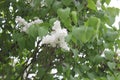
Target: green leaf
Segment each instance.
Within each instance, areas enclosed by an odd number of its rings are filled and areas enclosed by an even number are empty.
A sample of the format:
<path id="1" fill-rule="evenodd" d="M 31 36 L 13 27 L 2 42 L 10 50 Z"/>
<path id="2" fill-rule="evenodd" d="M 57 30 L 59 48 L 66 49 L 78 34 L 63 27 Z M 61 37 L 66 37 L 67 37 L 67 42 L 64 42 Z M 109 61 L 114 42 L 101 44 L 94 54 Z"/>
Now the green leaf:
<path id="1" fill-rule="evenodd" d="M 36 38 L 38 35 L 38 26 L 37 25 L 33 25 L 28 28 L 27 33 L 34 38 Z"/>
<path id="2" fill-rule="evenodd" d="M 53 0 L 45 0 L 46 3 L 49 8 L 53 2 Z"/>
<path id="3" fill-rule="evenodd" d="M 76 26 L 78 22 L 78 21 L 77 17 L 78 19 L 77 12 L 75 11 L 73 11 L 71 12 L 72 20 L 73 21 Z"/>
<path id="4" fill-rule="evenodd" d="M 84 8 L 84 4 L 82 4 L 78 1 L 75 2 L 75 7 L 76 7 L 78 12 L 79 12 Z"/>
<path id="5" fill-rule="evenodd" d="M 109 50 L 110 51 L 104 51 L 105 57 L 105 58 L 109 60 L 113 60 L 114 54 L 114 52 Z"/>
<path id="6" fill-rule="evenodd" d="M 26 49 L 30 50 L 34 49 L 35 45 L 35 40 L 37 39 L 30 36 L 27 36 L 26 39 Z"/>
<path id="7" fill-rule="evenodd" d="M 91 9 L 96 11 L 97 10 L 96 5 L 93 0 L 87 0 L 88 2 L 88 3 L 87 7 Z"/>
<path id="8" fill-rule="evenodd" d="M 56 18 L 52 18 L 49 20 L 49 23 L 52 27 L 53 25 L 53 23 L 58 19 Z"/>
<path id="9" fill-rule="evenodd" d="M 93 73 L 89 73 L 89 71 L 87 74 L 90 79 L 93 80 L 95 79 L 95 75 Z"/>
<path id="10" fill-rule="evenodd" d="M 69 18 L 70 12 L 70 7 L 69 9 L 68 7 L 64 9 L 60 8 L 57 13 L 59 14 L 57 15 L 61 18 L 65 19 Z"/>
<path id="11" fill-rule="evenodd" d="M 69 33 L 68 36 L 65 37 L 66 42 L 70 42 L 72 38 L 72 34 Z"/>
<path id="12" fill-rule="evenodd" d="M 25 41 L 24 37 L 22 37 L 18 39 L 18 44 L 21 49 L 24 49 L 25 47 Z"/>
<path id="13" fill-rule="evenodd" d="M 71 24 L 70 13 L 70 8 L 66 7 L 68 8 L 62 9 L 63 8 L 58 9 L 57 13 L 61 20 L 64 24 L 67 29 L 71 29 L 72 28 Z"/>
<path id="14" fill-rule="evenodd" d="M 98 64 L 99 63 L 103 62 L 104 60 L 103 56 L 102 58 L 101 55 L 96 55 L 93 60 L 93 62 Z"/>
<path id="15" fill-rule="evenodd" d="M 61 1 L 54 0 L 56 1 L 54 2 L 52 7 L 55 12 L 57 12 L 58 9 L 62 8 L 62 6 L 63 6 Z"/>
<path id="16" fill-rule="evenodd" d="M 25 40 L 26 40 L 24 35 L 22 33 L 14 32 L 13 35 L 13 40 L 18 42 L 18 44 L 20 48 L 20 49 L 24 49 L 25 47 Z"/>
<path id="17" fill-rule="evenodd" d="M 86 39 L 85 28 L 87 27 L 80 27 L 78 28 L 73 28 L 72 33 L 75 38 L 76 39 L 83 42 L 83 43 L 88 41 Z"/>
<path id="18" fill-rule="evenodd" d="M 115 69 L 116 63 L 114 62 L 107 62 L 108 67 L 112 70 Z"/>
<path id="19" fill-rule="evenodd" d="M 94 37 L 95 33 L 94 29 L 92 27 L 88 27 L 82 26 L 78 28 L 73 28 L 72 33 L 72 34 L 75 38 L 81 42 L 85 43 L 89 41 Z"/>
<path id="20" fill-rule="evenodd" d="M 106 0 L 106 4 L 107 2 L 108 6 L 111 0 Z"/>
<path id="21" fill-rule="evenodd" d="M 115 77 L 112 75 L 107 75 L 107 80 L 115 80 Z"/>
<path id="22" fill-rule="evenodd" d="M 87 27 L 86 32 L 85 30 L 86 35 L 86 39 L 87 41 L 92 40 L 93 40 L 96 34 L 94 29 L 90 27 Z"/>
<path id="23" fill-rule="evenodd" d="M 76 49 L 72 49 L 72 51 L 74 55 L 75 58 L 77 58 L 78 54 L 79 51 Z"/>
<path id="24" fill-rule="evenodd" d="M 74 0 L 62 0 L 62 3 L 67 6 L 71 4 L 70 3 Z"/>
<path id="25" fill-rule="evenodd" d="M 39 7 L 40 3 L 42 0 L 33 0 L 32 3 L 33 5 L 31 6 L 35 7 L 35 9 Z"/>
<path id="26" fill-rule="evenodd" d="M 81 65 L 81 70 L 82 68 L 83 72 L 85 71 L 89 71 L 90 69 L 90 67 L 86 65 Z"/>
<path id="27" fill-rule="evenodd" d="M 120 78 L 120 72 L 117 76 L 117 80 L 119 80 Z"/>
<path id="28" fill-rule="evenodd" d="M 118 8 L 110 7 L 105 10 L 105 15 L 109 20 L 107 22 L 108 25 L 112 25 L 114 23 L 116 15 L 119 15 L 119 9 Z"/>
<path id="29" fill-rule="evenodd" d="M 40 38 L 41 36 L 41 38 L 47 34 L 48 33 L 48 29 L 44 27 L 39 27 L 38 30 L 38 34 Z"/>
<path id="30" fill-rule="evenodd" d="M 114 42 L 116 38 L 118 38 L 119 35 L 118 32 L 111 29 L 107 29 L 107 31 L 104 35 L 105 40 L 109 41 L 110 42 Z"/>
<path id="31" fill-rule="evenodd" d="M 99 34 L 99 30 L 101 22 L 99 18 L 95 17 L 92 16 L 92 18 L 91 16 L 85 24 L 86 26 L 93 27 L 96 33 L 96 37 L 98 41 Z"/>
<path id="32" fill-rule="evenodd" d="M 98 30 L 100 26 L 101 21 L 100 20 L 99 18 L 95 17 L 92 16 L 92 18 L 91 16 L 85 24 L 87 26 L 93 27 L 94 29 Z"/>

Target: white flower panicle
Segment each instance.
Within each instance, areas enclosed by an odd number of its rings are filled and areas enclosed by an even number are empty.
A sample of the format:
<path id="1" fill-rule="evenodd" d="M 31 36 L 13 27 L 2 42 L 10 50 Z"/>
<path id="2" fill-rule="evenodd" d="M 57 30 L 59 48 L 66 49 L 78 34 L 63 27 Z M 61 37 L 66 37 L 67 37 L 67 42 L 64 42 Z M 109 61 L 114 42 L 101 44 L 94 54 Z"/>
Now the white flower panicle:
<path id="1" fill-rule="evenodd" d="M 43 21 L 39 19 L 37 19 L 28 23 L 29 22 L 25 21 L 22 17 L 18 16 L 17 15 L 16 19 L 15 19 L 19 26 L 23 26 L 21 30 L 22 31 L 26 32 L 29 27 L 34 24 L 38 24 L 43 23 Z"/>
<path id="2" fill-rule="evenodd" d="M 65 42 L 65 38 L 68 34 L 66 29 L 65 28 L 61 28 L 60 21 L 56 20 L 54 23 L 54 26 L 52 28 L 53 31 L 49 34 L 51 35 L 48 35 L 44 36 L 41 42 L 43 43 L 41 44 L 48 44 L 53 47 L 59 46 L 60 47 L 64 49 L 69 51 L 71 49 L 67 46 L 69 45 Z"/>

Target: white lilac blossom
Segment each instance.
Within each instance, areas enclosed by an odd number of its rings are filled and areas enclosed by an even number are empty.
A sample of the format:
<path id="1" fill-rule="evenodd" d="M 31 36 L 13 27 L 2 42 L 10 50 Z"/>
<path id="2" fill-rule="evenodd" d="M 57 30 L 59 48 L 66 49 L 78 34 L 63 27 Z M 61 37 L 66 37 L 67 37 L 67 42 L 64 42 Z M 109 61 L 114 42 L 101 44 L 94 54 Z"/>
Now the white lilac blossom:
<path id="1" fill-rule="evenodd" d="M 29 23 L 22 18 L 23 17 L 17 16 L 15 20 L 18 24 L 19 26 L 26 25 Z"/>
<path id="2" fill-rule="evenodd" d="M 10 56 L 10 58 L 12 62 L 9 64 L 12 65 L 13 67 L 18 63 L 19 63 L 20 60 L 19 57 Z"/>
<path id="3" fill-rule="evenodd" d="M 16 19 L 15 19 L 19 26 L 23 26 L 21 30 L 22 31 L 26 32 L 29 27 L 34 24 L 38 24 L 43 23 L 43 21 L 39 19 L 37 19 L 28 23 L 28 22 L 21 17 L 19 16 L 17 16 Z"/>
<path id="4" fill-rule="evenodd" d="M 54 68 L 49 72 L 52 74 L 56 74 L 58 72 L 56 68 Z"/>
<path id="5" fill-rule="evenodd" d="M 99 0 L 97 0 L 96 5 L 97 9 L 100 10 L 101 10 L 101 1 Z"/>
<path id="6" fill-rule="evenodd" d="M 116 53 L 119 57 L 120 55 L 120 49 L 117 49 Z"/>
<path id="7" fill-rule="evenodd" d="M 41 44 L 47 44 L 53 47 L 59 46 L 60 47 L 64 49 L 69 51 L 70 50 L 67 43 L 65 42 L 65 38 L 68 34 L 66 29 L 65 28 L 61 28 L 60 21 L 56 20 L 54 23 L 54 26 L 52 28 L 53 31 L 48 35 L 44 36 L 41 42 L 43 43 Z"/>

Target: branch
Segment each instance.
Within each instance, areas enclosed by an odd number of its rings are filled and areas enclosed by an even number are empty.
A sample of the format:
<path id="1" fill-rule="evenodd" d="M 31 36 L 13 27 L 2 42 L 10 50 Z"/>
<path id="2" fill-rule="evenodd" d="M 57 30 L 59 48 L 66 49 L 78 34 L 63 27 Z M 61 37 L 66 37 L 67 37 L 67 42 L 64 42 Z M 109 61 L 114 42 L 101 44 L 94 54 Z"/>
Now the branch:
<path id="1" fill-rule="evenodd" d="M 29 72 L 28 71 L 30 70 L 27 70 L 30 65 L 32 65 L 32 63 L 36 61 L 36 55 L 39 51 L 39 45 L 40 41 L 37 42 L 37 47 L 36 47 L 31 55 L 26 61 L 27 62 L 23 62 L 25 63 L 21 66 L 23 66 L 23 70 L 21 70 L 20 75 L 15 79 L 18 80 L 19 80 L 20 77 L 22 80 L 27 80 L 26 79 L 28 75 L 28 73 L 27 74 L 25 77 L 25 79 L 24 78 L 24 77 L 23 77 L 26 71 Z M 31 62 L 28 64 L 28 62 L 30 59 L 31 58 L 32 58 Z M 29 69 L 30 69 L 30 68 L 29 67 Z"/>

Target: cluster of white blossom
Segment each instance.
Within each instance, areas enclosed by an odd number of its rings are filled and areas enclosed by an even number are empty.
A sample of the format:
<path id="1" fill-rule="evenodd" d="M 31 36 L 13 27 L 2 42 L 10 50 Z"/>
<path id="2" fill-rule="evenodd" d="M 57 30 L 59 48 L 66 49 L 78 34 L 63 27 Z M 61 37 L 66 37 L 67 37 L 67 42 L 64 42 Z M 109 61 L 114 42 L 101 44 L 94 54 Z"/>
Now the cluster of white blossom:
<path id="1" fill-rule="evenodd" d="M 19 16 L 17 16 L 16 19 L 15 19 L 19 26 L 23 26 L 21 31 L 22 31 L 26 32 L 29 27 L 34 24 L 38 24 L 43 23 L 43 21 L 39 19 L 37 19 L 28 23 L 26 20 Z"/>
<path id="2" fill-rule="evenodd" d="M 52 28 L 53 31 L 48 35 L 44 36 L 41 42 L 43 43 L 41 44 L 48 44 L 53 47 L 59 46 L 60 47 L 64 49 L 69 51 L 70 49 L 65 41 L 65 38 L 68 34 L 66 29 L 65 28 L 61 28 L 60 21 L 56 20 L 54 23 L 54 26 Z"/>
<path id="3" fill-rule="evenodd" d="M 66 42 L 65 43 L 65 38 L 68 34 L 66 29 L 65 28 L 61 28 L 60 21 L 59 22 L 58 20 L 54 22 L 54 26 L 52 28 L 53 31 L 48 35 L 44 36 L 41 42 L 41 46 L 43 44 L 48 44 L 53 47 L 59 46 L 60 47 L 64 49 L 69 51 L 70 50 Z M 43 23 L 43 21 L 39 19 L 37 19 L 28 23 L 26 20 L 19 16 L 17 16 L 16 19 L 16 21 L 19 26 L 23 26 L 21 30 L 22 31 L 26 32 L 29 27 L 34 24 L 38 24 Z"/>

